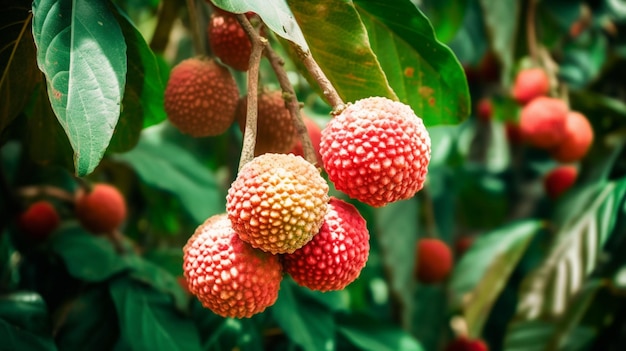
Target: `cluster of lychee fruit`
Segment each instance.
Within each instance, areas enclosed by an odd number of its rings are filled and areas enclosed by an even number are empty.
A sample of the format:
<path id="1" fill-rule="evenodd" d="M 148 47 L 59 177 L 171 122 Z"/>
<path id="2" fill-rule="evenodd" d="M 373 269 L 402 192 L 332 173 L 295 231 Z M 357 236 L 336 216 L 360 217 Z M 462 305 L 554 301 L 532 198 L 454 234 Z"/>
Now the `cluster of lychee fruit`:
<path id="1" fill-rule="evenodd" d="M 125 199 L 118 189 L 111 185 L 104 183 L 93 184 L 90 189 L 79 188 L 74 195 L 73 204 L 73 215 L 85 229 L 95 234 L 105 234 L 110 233 L 117 229 L 126 218 L 127 211 Z M 47 199 L 40 199 L 30 203 L 19 215 L 17 219 L 17 228 L 28 239 L 35 242 L 44 242 L 61 225 L 61 216 L 54 201 Z"/>

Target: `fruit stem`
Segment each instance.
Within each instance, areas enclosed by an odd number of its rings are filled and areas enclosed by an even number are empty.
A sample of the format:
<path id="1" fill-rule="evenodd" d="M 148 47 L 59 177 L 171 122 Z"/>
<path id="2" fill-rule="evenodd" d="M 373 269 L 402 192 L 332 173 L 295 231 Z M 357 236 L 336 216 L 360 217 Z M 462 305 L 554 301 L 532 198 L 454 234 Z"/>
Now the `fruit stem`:
<path id="1" fill-rule="evenodd" d="M 156 26 L 149 44 L 150 48 L 156 53 L 163 53 L 168 45 L 171 30 L 183 4 L 180 0 L 165 0 L 161 2 L 158 14 Z"/>
<path id="2" fill-rule="evenodd" d="M 200 55 L 204 53 L 203 41 L 201 39 L 199 24 L 197 18 L 197 13 L 195 4 L 195 0 L 186 0 L 186 4 L 188 9 L 188 13 L 190 24 L 193 43 L 194 51 L 196 55 Z"/>
<path id="3" fill-rule="evenodd" d="M 528 0 L 528 4 L 526 16 L 526 22 L 527 42 L 529 53 L 531 58 L 534 63 L 537 63 L 538 59 L 537 41 L 535 24 L 535 20 L 537 0 Z"/>
<path id="4" fill-rule="evenodd" d="M 304 52 L 296 43 L 291 43 L 302 62 L 321 88 L 324 95 L 333 109 L 333 114 L 338 114 L 344 109 L 344 103 L 336 90 L 332 84 L 328 79 L 315 60 L 312 56 L 310 52 Z"/>
<path id="5" fill-rule="evenodd" d="M 317 164 L 317 158 L 309 134 L 302 118 L 300 107 L 297 97 L 292 85 L 289 80 L 286 70 L 284 68 L 284 60 L 269 46 L 265 50 L 265 55 L 268 59 L 275 73 L 283 92 L 283 97 L 286 106 L 289 111 L 303 148 L 304 158 L 309 162 L 313 164 Z"/>
<path id="6" fill-rule="evenodd" d="M 29 198 L 33 198 L 38 196 L 43 195 L 50 197 L 56 198 L 65 202 L 72 203 L 74 202 L 74 196 L 70 193 L 60 188 L 47 185 L 42 186 L 28 186 L 20 188 L 18 192 L 21 197 Z"/>
<path id="7" fill-rule="evenodd" d="M 267 46 L 267 39 L 263 38 L 252 25 L 245 14 L 237 14 L 237 19 L 250 39 L 252 46 L 248 73 L 247 86 L 247 99 L 246 124 L 244 133 L 242 151 L 239 166 L 239 171 L 248 162 L 253 159 L 257 133 L 257 127 L 258 111 L 257 107 L 258 101 L 258 92 L 259 70 L 260 62 L 263 52 Z"/>

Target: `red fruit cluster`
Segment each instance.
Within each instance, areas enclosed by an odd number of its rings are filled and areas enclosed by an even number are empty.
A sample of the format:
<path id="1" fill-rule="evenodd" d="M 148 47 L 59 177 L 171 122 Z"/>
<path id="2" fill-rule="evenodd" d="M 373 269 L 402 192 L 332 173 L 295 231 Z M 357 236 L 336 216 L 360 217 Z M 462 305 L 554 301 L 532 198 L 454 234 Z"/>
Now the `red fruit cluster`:
<path id="1" fill-rule="evenodd" d="M 430 238 L 423 238 L 418 241 L 416 250 L 417 258 L 415 268 L 415 275 L 418 281 L 425 284 L 433 284 L 441 282 L 447 278 L 451 271 L 453 266 L 453 255 L 448 245 L 440 239 Z"/>
<path id="2" fill-rule="evenodd" d="M 543 96 L 548 94 L 550 90 L 550 79 L 545 71 L 541 68 L 531 68 L 522 70 L 517 74 L 512 91 L 512 95 L 517 102 L 521 104 L 526 104 L 539 96 Z"/>
<path id="3" fill-rule="evenodd" d="M 541 96 L 533 100 L 523 107 L 520 116 L 520 130 L 523 138 L 530 144 L 536 147 L 546 149 L 554 147 L 562 141 L 565 135 L 565 130 L 568 108 L 564 101 L 559 99 Z"/>
<path id="4" fill-rule="evenodd" d="M 249 63 L 252 47 L 250 40 L 234 14 L 231 14 L 224 11 L 216 11 L 210 16 L 207 32 L 212 53 L 225 64 L 239 71 L 247 71 L 249 67 Z"/>
<path id="5" fill-rule="evenodd" d="M 362 202 L 375 207 L 380 207 L 392 202 L 410 198 L 424 186 L 430 158 L 430 138 L 421 118 L 417 117 L 409 106 L 383 97 L 370 97 L 348 105 L 343 111 L 328 123 L 322 132 L 320 150 L 325 170 L 337 189 Z"/>
<path id="6" fill-rule="evenodd" d="M 485 342 L 479 339 L 472 339 L 465 337 L 459 337 L 446 346 L 445 351 L 488 351 L 489 349 Z"/>
<path id="7" fill-rule="evenodd" d="M 546 175 L 544 179 L 544 188 L 547 195 L 552 199 L 557 199 L 570 188 L 572 187 L 576 180 L 578 175 L 578 171 L 576 167 L 569 165 L 562 165 L 564 166 L 559 166 L 553 169 L 548 173 Z"/>
<path id="8" fill-rule="evenodd" d="M 75 211 L 78 219 L 85 229 L 97 234 L 109 233 L 119 227 L 125 219 L 127 214 L 126 203 L 124 197 L 114 186 L 107 184 L 96 184 L 89 192 L 84 189 L 80 189 L 77 193 L 75 201 Z"/>
<path id="9" fill-rule="evenodd" d="M 60 224 L 60 218 L 54 206 L 49 202 L 45 200 L 41 200 L 30 204 L 26 210 L 19 215 L 17 226 L 28 237 L 35 240 L 42 240 L 47 238 Z"/>

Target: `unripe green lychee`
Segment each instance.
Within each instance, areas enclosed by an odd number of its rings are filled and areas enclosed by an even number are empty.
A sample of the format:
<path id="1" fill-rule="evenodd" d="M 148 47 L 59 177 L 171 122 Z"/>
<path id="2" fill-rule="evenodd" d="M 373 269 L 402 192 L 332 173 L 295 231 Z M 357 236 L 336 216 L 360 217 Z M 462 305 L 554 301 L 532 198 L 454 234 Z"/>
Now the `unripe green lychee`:
<path id="1" fill-rule="evenodd" d="M 547 95 L 550 90 L 550 80 L 546 72 L 541 68 L 530 68 L 522 70 L 517 74 L 512 91 L 512 95 L 517 102 L 521 104 L 525 104 L 540 96 Z"/>
<path id="2" fill-rule="evenodd" d="M 258 113 L 257 126 L 257 135 L 254 155 L 257 156 L 267 153 L 285 153 L 289 151 L 293 145 L 296 137 L 296 130 L 290 112 L 286 107 L 281 91 L 262 91 L 258 96 L 257 109 Z M 236 118 L 242 132 L 245 132 L 246 115 L 247 107 L 247 95 L 240 99 L 237 109 Z"/>
<path id="3" fill-rule="evenodd" d="M 214 136 L 224 133 L 234 121 L 239 94 L 237 85 L 230 71 L 225 67 L 210 59 L 191 58 L 181 62 L 172 69 L 170 77 L 166 87 L 164 98 L 164 105 L 169 121 L 183 133 L 196 137 Z"/>
<path id="4" fill-rule="evenodd" d="M 290 154 L 278 154 L 268 153 L 257 157 L 243 166 L 228 191 L 226 208 L 233 227 L 242 240 L 261 250 L 273 253 L 292 253 L 311 240 L 321 227 L 327 208 L 329 186 L 316 168 L 301 157 Z"/>
<path id="5" fill-rule="evenodd" d="M 541 96 L 533 100 L 523 107 L 521 112 L 519 125 L 523 139 L 530 144 L 538 148 L 549 149 L 561 143 L 565 136 L 567 115 L 569 110 L 565 102 L 559 99 L 546 97 Z"/>
<path id="6" fill-rule="evenodd" d="M 578 175 L 578 171 L 576 167 L 571 165 L 562 165 L 553 169 L 545 175 L 544 182 L 544 188 L 547 195 L 552 199 L 556 199 L 572 187 L 576 180 Z"/>
<path id="7" fill-rule="evenodd" d="M 375 207 L 383 206 L 391 202 L 410 198 L 424 186 L 430 158 L 430 138 L 421 118 L 417 117 L 409 106 L 383 97 L 369 97 L 346 106 L 344 110 L 329 122 L 322 132 L 320 148 L 325 170 L 337 189 L 362 202 Z"/>
<path id="8" fill-rule="evenodd" d="M 594 139 L 594 132 L 587 118 L 579 112 L 574 111 L 570 111 L 567 116 L 566 122 L 565 135 L 562 141 L 551 150 L 552 157 L 557 161 L 565 163 L 577 161 L 583 158 L 587 153 Z"/>
<path id="9" fill-rule="evenodd" d="M 440 239 L 432 238 L 421 238 L 417 244 L 417 257 L 415 269 L 415 275 L 418 281 L 425 284 L 433 284 L 441 282 L 447 278 L 453 267 L 453 258 L 452 253 L 448 245 Z"/>
<path id="10" fill-rule="evenodd" d="M 316 122 L 309 118 L 303 115 L 303 121 L 307 129 L 308 134 L 315 152 L 317 161 L 317 165 L 320 166 L 323 164 L 320 152 L 321 130 L 320 126 Z M 304 152 L 301 141 L 296 136 L 296 140 L 290 152 L 296 155 L 304 157 Z"/>
<path id="11" fill-rule="evenodd" d="M 250 39 L 238 21 L 234 14 L 230 14 L 223 11 L 216 11 L 211 15 L 207 29 L 208 37 L 211 50 L 215 56 L 219 58 L 223 63 L 239 71 L 247 71 L 249 67 L 249 63 L 252 47 Z"/>
<path id="12" fill-rule="evenodd" d="M 41 200 L 30 204 L 26 210 L 19 215 L 17 224 L 19 229 L 27 236 L 32 239 L 38 240 L 42 240 L 48 237 L 60 224 L 60 218 L 56 209 L 49 201 Z"/>
<path id="13" fill-rule="evenodd" d="M 285 272 L 291 275 L 295 282 L 312 290 L 327 291 L 343 289 L 357 278 L 367 261 L 369 253 L 369 233 L 364 219 L 354 206 L 339 199 L 331 198 L 329 202 L 329 208 L 320 231 L 305 245 L 291 254 L 282 255 Z"/>
<path id="14" fill-rule="evenodd" d="M 211 217 L 199 226 L 183 248 L 183 269 L 189 291 L 199 299 L 202 305 L 210 309 L 215 313 L 223 317 L 246 318 L 263 311 L 276 301 L 282 277 L 282 266 L 278 257 L 253 248 L 248 244 L 242 241 L 233 229 L 226 214 L 220 214 Z"/>
<path id="15" fill-rule="evenodd" d="M 77 191 L 75 202 L 75 211 L 78 219 L 84 228 L 96 234 L 109 233 L 119 227 L 126 218 L 127 212 L 125 199 L 118 189 L 111 185 L 102 183 L 94 185 L 90 192 L 87 192 L 82 188 Z"/>
<path id="16" fill-rule="evenodd" d="M 447 345 L 445 351 L 488 351 L 489 349 L 483 340 L 477 339 L 472 339 L 465 337 L 459 337 L 451 342 L 451 343 Z"/>

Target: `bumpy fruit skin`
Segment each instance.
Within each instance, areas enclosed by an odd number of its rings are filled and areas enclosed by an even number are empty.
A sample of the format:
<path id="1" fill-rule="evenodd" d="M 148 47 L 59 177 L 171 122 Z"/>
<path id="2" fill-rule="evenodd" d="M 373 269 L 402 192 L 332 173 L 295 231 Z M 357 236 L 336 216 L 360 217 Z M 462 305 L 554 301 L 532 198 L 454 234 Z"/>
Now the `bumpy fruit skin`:
<path id="1" fill-rule="evenodd" d="M 225 64 L 239 71 L 247 71 L 249 67 L 249 63 L 252 45 L 247 35 L 234 15 L 222 11 L 216 12 L 211 15 L 207 29 L 209 42 L 212 52 Z"/>
<path id="2" fill-rule="evenodd" d="M 41 200 L 31 204 L 18 218 L 18 227 L 27 237 L 37 240 L 43 240 L 49 236 L 60 224 L 60 218 L 54 206 L 49 201 Z"/>
<path id="3" fill-rule="evenodd" d="M 573 186 L 578 175 L 578 171 L 576 167 L 569 165 L 563 165 L 555 168 L 548 173 L 546 175 L 544 179 L 544 188 L 547 195 L 552 199 L 557 199 L 564 193 Z"/>
<path id="4" fill-rule="evenodd" d="M 329 122 L 322 132 L 320 151 L 325 169 L 336 188 L 349 196 L 374 207 L 380 207 L 392 202 L 410 198 L 423 187 L 428 169 L 431 147 L 430 138 L 421 118 L 417 117 L 409 106 L 383 97 L 369 97 L 348 105 L 342 112 Z"/>
<path id="5" fill-rule="evenodd" d="M 453 266 L 453 258 L 451 250 L 446 243 L 438 239 L 432 238 L 421 238 L 417 244 L 417 257 L 415 271 L 417 280 L 425 284 L 433 284 L 441 282 L 447 278 Z"/>
<path id="6" fill-rule="evenodd" d="M 561 143 L 565 136 L 566 128 L 566 122 L 568 111 L 567 105 L 560 99 L 545 97 L 538 97 L 523 107 L 520 116 L 520 131 L 524 140 L 530 144 L 538 148 L 549 149 Z"/>
<path id="7" fill-rule="evenodd" d="M 118 189 L 111 185 L 102 183 L 94 185 L 90 192 L 81 189 L 77 192 L 75 206 L 76 215 L 83 227 L 92 232 L 98 234 L 111 232 L 120 226 L 125 219 L 127 214 L 126 202 L 123 196 Z"/>
<path id="8" fill-rule="evenodd" d="M 233 229 L 226 214 L 220 214 L 209 218 L 199 226 L 183 248 L 183 269 L 189 291 L 199 299 L 203 305 L 222 317 L 247 318 L 263 311 L 269 306 L 273 305 L 277 298 L 282 278 L 282 267 L 278 257 L 255 249 L 241 240 Z"/>
<path id="9" fill-rule="evenodd" d="M 225 67 L 210 59 L 191 58 L 181 62 L 172 69 L 170 77 L 166 87 L 164 98 L 164 107 L 170 122 L 183 133 L 196 137 L 214 136 L 224 133 L 234 121 L 239 95 L 238 87 L 230 71 Z"/>
<path id="10" fill-rule="evenodd" d="M 541 68 L 528 68 L 520 71 L 517 75 L 513 86 L 512 93 L 513 98 L 520 104 L 526 104 L 539 96 L 543 96 L 548 94 L 550 90 L 550 80 L 546 72 Z"/>
<path id="11" fill-rule="evenodd" d="M 466 337 L 459 337 L 446 346 L 445 351 L 488 351 L 489 349 L 485 342 L 479 339 L 470 339 Z"/>
<path id="12" fill-rule="evenodd" d="M 267 153 L 287 153 L 292 147 L 295 141 L 296 135 L 296 130 L 292 120 L 291 115 L 286 107 L 281 91 L 264 91 L 258 95 L 258 99 L 257 108 L 258 112 L 257 129 L 257 136 L 254 155 L 257 156 Z M 240 98 L 236 113 L 236 118 L 242 132 L 245 132 L 246 115 L 247 107 L 247 96 Z"/>
<path id="13" fill-rule="evenodd" d="M 316 122 L 311 119 L 307 117 L 303 116 L 303 121 L 307 129 L 308 134 L 313 146 L 316 156 L 317 161 L 317 165 L 321 166 L 323 164 L 320 152 L 321 130 L 320 126 Z M 304 151 L 301 142 L 297 136 L 295 143 L 290 152 L 296 155 L 304 157 Z"/>
<path id="14" fill-rule="evenodd" d="M 559 162 L 565 163 L 577 161 L 583 158 L 587 153 L 593 142 L 594 134 L 592 127 L 587 118 L 581 113 L 574 111 L 570 111 L 567 116 L 565 131 L 565 135 L 561 143 L 556 146 L 551 152 L 552 157 Z"/>
<path id="15" fill-rule="evenodd" d="M 228 191 L 226 208 L 233 227 L 242 240 L 261 250 L 273 253 L 292 253 L 310 241 L 322 225 L 327 210 L 329 198 L 328 194 L 329 186 L 316 168 L 301 157 L 290 154 L 275 154 L 269 153 L 257 157 L 243 166 Z"/>
<path id="16" fill-rule="evenodd" d="M 369 252 L 369 233 L 364 219 L 353 205 L 332 197 L 329 202 L 329 208 L 320 231 L 315 235 L 311 241 L 291 254 L 283 255 L 284 271 L 291 275 L 295 282 L 302 286 L 315 290 L 324 291 L 341 290 L 357 279 L 368 258 Z"/>

